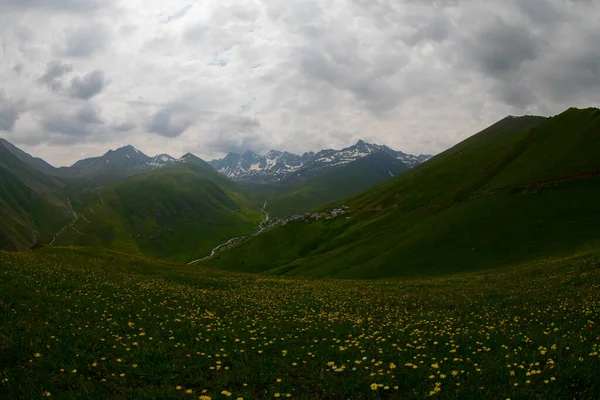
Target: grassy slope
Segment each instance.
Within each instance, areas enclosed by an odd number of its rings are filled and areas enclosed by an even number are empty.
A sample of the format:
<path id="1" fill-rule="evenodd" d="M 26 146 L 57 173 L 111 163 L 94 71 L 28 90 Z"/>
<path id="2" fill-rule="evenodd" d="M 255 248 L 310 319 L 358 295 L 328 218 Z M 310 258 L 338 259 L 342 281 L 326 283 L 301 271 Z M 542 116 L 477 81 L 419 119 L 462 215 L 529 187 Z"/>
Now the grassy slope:
<path id="1" fill-rule="evenodd" d="M 22 250 L 30 248 L 40 242 L 48 242 L 54 233 L 68 221 L 66 199 L 56 193 L 62 188 L 61 182 L 35 169 L 15 156 L 0 144 L 0 249 Z"/>
<path id="2" fill-rule="evenodd" d="M 47 248 L 25 253 L 0 253 L 0 399 L 41 399 L 48 391 L 53 399 L 192 399 L 205 394 L 213 399 L 263 398 L 324 399 L 422 399 L 434 394 L 434 398 L 463 399 L 599 399 L 600 391 L 599 327 L 594 322 L 600 319 L 600 271 L 597 253 L 456 276 L 365 281 L 293 279 L 249 274 L 235 274 L 205 268 L 160 262 L 104 250 Z"/>
<path id="3" fill-rule="evenodd" d="M 593 109 L 581 110 L 572 109 L 548 120 L 537 117 L 526 117 L 505 119 L 423 164 L 373 189 L 346 201 L 355 210 L 350 220 L 342 219 L 312 223 L 301 223 L 276 229 L 246 242 L 211 262 L 222 268 L 317 276 L 357 277 L 366 278 L 400 275 L 447 273 L 492 267 L 553 254 L 566 254 L 600 245 L 600 226 L 595 205 L 600 194 L 600 179 L 592 174 L 579 179 L 568 179 L 534 185 L 529 183 L 596 171 L 600 171 L 600 111 Z M 381 205 L 382 211 L 369 211 Z"/>
<path id="4" fill-rule="evenodd" d="M 197 162 L 169 167 L 138 175 L 82 195 L 72 203 L 81 216 L 73 226 L 58 237 L 56 245 L 79 245 L 109 247 L 136 254 L 179 261 L 187 261 L 207 255 L 213 247 L 226 239 L 239 234 L 254 232 L 260 219 L 260 212 L 247 208 L 248 202 L 237 185 L 223 177 L 199 159 Z"/>

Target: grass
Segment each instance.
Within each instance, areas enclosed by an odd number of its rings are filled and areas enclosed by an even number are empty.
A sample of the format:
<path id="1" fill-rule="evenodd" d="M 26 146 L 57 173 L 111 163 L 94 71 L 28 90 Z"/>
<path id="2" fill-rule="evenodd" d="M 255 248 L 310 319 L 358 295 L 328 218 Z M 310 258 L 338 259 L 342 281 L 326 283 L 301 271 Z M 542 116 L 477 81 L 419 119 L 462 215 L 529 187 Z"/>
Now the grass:
<path id="1" fill-rule="evenodd" d="M 0 399 L 44 398 L 48 394 L 57 399 L 98 398 L 151 399 L 245 398 L 350 399 L 492 398 L 595 399 L 600 396 L 599 371 L 600 269 L 598 253 L 577 255 L 571 258 L 546 260 L 490 271 L 439 277 L 364 281 L 287 278 L 235 273 L 155 261 L 115 252 L 72 248 L 51 248 L 22 253 L 0 252 Z"/>
<path id="2" fill-rule="evenodd" d="M 396 175 L 408 169 L 406 165 L 390 155 L 383 153 L 373 153 L 350 163 L 317 171 L 311 176 L 293 176 L 286 179 L 281 182 L 269 184 L 258 184 L 246 182 L 242 184 L 249 194 L 259 198 L 260 205 L 264 199 L 268 199 L 268 210 L 271 215 L 281 217 L 304 213 L 331 202 L 356 194 L 390 178 L 390 174 Z"/>
<path id="3" fill-rule="evenodd" d="M 17 157 L 0 141 L 0 248 L 17 250 L 28 249 L 38 244 L 50 241 L 54 233 L 68 221 L 66 199 L 59 193 L 63 187 L 62 183 L 35 169 Z"/>
<path id="4" fill-rule="evenodd" d="M 290 224 L 251 239 L 207 262 L 220 268 L 239 271 L 260 271 L 276 274 L 322 277 L 371 278 L 398 276 L 450 274 L 498 267 L 546 257 L 566 256 L 599 247 L 600 239 L 596 200 L 600 195 L 600 163 L 596 155 L 600 150 L 600 111 L 596 109 L 570 109 L 554 118 L 530 117 L 507 118 L 428 161 L 354 197 L 338 201 L 350 205 L 352 213 L 337 220 Z M 296 238 L 310 236 L 310 244 L 298 247 Z"/>
<path id="5" fill-rule="evenodd" d="M 261 214 L 258 209 L 250 209 L 251 203 L 240 188 L 198 159 L 197 164 L 191 163 L 169 167 L 134 176 L 122 181 L 90 191 L 80 193 L 73 198 L 73 205 L 80 218 L 71 227 L 63 232 L 56 240 L 56 245 L 75 245 L 110 248 L 134 254 L 176 261 L 188 261 L 208 255 L 213 247 L 231 237 L 255 232 L 261 219 Z"/>

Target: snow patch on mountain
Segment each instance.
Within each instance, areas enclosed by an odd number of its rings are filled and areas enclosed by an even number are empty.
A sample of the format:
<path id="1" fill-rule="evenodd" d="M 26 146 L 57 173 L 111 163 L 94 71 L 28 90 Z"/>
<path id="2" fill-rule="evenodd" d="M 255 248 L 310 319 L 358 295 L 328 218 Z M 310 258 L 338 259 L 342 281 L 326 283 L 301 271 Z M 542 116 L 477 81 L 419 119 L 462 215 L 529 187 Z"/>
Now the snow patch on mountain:
<path id="1" fill-rule="evenodd" d="M 209 164 L 218 171 L 229 178 L 241 180 L 246 179 L 265 181 L 279 181 L 293 175 L 298 176 L 303 173 L 311 173 L 318 170 L 350 163 L 375 152 L 385 152 L 410 167 L 414 167 L 432 156 L 426 155 L 417 156 L 394 150 L 386 146 L 368 143 L 360 139 L 355 145 L 339 150 L 328 149 L 317 152 L 308 152 L 300 156 L 292 153 L 273 150 L 262 156 L 250 151 L 241 154 L 232 152 L 223 158 L 210 161 Z"/>

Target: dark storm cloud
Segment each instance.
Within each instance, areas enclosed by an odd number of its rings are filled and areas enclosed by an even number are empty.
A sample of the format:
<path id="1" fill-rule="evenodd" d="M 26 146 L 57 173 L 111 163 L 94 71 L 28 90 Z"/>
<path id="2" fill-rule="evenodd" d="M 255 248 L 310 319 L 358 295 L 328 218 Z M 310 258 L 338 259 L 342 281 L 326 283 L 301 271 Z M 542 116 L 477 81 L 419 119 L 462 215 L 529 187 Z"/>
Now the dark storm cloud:
<path id="1" fill-rule="evenodd" d="M 484 73 L 494 76 L 500 76 L 517 70 L 524 62 L 535 60 L 538 56 L 544 40 L 536 36 L 525 26 L 505 21 L 501 17 L 496 17 L 464 42 L 464 53 L 467 59 L 479 67 Z"/>
<path id="2" fill-rule="evenodd" d="M 86 58 L 103 49 L 106 45 L 108 41 L 109 32 L 105 26 L 101 24 L 87 24 L 74 29 L 67 30 L 67 39 L 63 50 L 63 54 L 70 57 Z"/>
<path id="3" fill-rule="evenodd" d="M 63 82 L 59 79 L 73 70 L 72 64 L 64 63 L 58 60 L 47 63 L 45 72 L 38 80 L 38 82 L 49 87 L 52 90 L 56 92 L 61 90 L 63 86 Z"/>
<path id="4" fill-rule="evenodd" d="M 587 23 L 586 17 L 600 12 L 595 2 L 581 2 L 526 0 L 516 0 L 514 9 L 508 8 L 503 15 L 494 14 L 473 31 L 463 30 L 457 43 L 464 61 L 460 66 L 469 68 L 467 64 L 473 64 L 481 74 L 494 82 L 490 94 L 500 102 L 519 110 L 538 110 L 537 112 L 558 112 L 562 109 L 556 105 L 570 106 L 569 101 L 594 98 L 593 91 L 600 89 L 600 51 L 597 46 L 600 35 L 600 26 Z"/>
<path id="5" fill-rule="evenodd" d="M 23 108 L 22 102 L 16 101 L 12 99 L 7 96 L 4 90 L 0 89 L 0 131 L 12 131 L 18 119 Z"/>
<path id="6" fill-rule="evenodd" d="M 80 123 L 85 125 L 92 124 L 102 124 L 103 122 L 99 115 L 99 110 L 92 106 L 87 105 L 83 106 L 76 112 L 75 117 L 76 121 Z"/>
<path id="7" fill-rule="evenodd" d="M 95 70 L 81 77 L 76 77 L 71 80 L 70 95 L 80 99 L 87 100 L 102 92 L 106 85 L 106 80 L 103 71 Z"/>
<path id="8" fill-rule="evenodd" d="M 161 136 L 173 138 L 180 135 L 191 125 L 191 121 L 182 116 L 175 110 L 171 108 L 164 108 L 157 112 L 153 115 L 147 129 L 148 132 L 157 134 Z"/>
<path id="9" fill-rule="evenodd" d="M 600 49 L 596 43 L 600 43 L 600 31 L 586 38 L 573 46 L 560 57 L 553 57 L 552 62 L 544 72 L 537 77 L 543 82 L 545 90 L 544 94 L 549 96 L 558 101 L 571 101 L 578 96 L 593 96 L 600 92 Z"/>
<path id="10" fill-rule="evenodd" d="M 563 22 L 568 19 L 567 13 L 560 9 L 557 3 L 546 0 L 517 0 L 516 5 L 521 14 L 528 18 L 531 23 L 538 25 L 551 25 L 559 22 Z"/>

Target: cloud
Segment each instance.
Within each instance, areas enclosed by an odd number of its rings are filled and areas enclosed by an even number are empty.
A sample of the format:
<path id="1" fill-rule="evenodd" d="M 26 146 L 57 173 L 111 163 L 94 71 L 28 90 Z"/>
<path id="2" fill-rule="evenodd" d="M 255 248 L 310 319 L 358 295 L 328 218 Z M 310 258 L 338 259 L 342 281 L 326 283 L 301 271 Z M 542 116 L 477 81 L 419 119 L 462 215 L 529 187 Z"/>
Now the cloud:
<path id="1" fill-rule="evenodd" d="M 0 4 L 0 10 L 6 9 L 10 11 L 23 10 L 27 11 L 28 10 L 38 11 L 42 10 L 52 12 L 85 13 L 96 9 L 104 2 L 100 0 L 62 0 L 58 1 L 36 0 L 3 0 Z"/>
<path id="2" fill-rule="evenodd" d="M 13 130 L 22 110 L 23 106 L 22 102 L 17 101 L 10 98 L 6 95 L 5 91 L 0 89 L 0 131 L 11 131 Z"/>
<path id="3" fill-rule="evenodd" d="M 119 132 L 127 132 L 132 130 L 136 128 L 136 124 L 134 122 L 130 121 L 120 123 L 111 125 L 111 127 L 114 131 Z"/>
<path id="4" fill-rule="evenodd" d="M 534 34 L 523 25 L 513 23 L 509 23 L 498 17 L 487 23 L 470 38 L 466 39 L 463 51 L 466 59 L 479 67 L 484 73 L 494 76 L 501 76 L 518 70 L 524 62 L 537 60 L 544 40 Z"/>
<path id="5" fill-rule="evenodd" d="M 78 110 L 75 115 L 75 120 L 78 122 L 86 125 L 91 124 L 102 124 L 103 122 L 99 115 L 99 110 L 94 107 L 89 105 L 85 105 Z"/>
<path id="6" fill-rule="evenodd" d="M 81 77 L 76 77 L 72 79 L 70 89 L 71 96 L 81 99 L 87 100 L 102 92 L 107 83 L 103 71 L 95 70 Z"/>
<path id="7" fill-rule="evenodd" d="M 60 78 L 69 73 L 73 70 L 72 64 L 64 63 L 58 60 L 47 63 L 45 72 L 38 80 L 38 82 L 49 87 L 53 91 L 58 92 L 63 88 L 63 84 Z"/>
<path id="8" fill-rule="evenodd" d="M 19 63 L 17 63 L 10 69 L 18 75 L 22 75 L 20 74 L 22 73 L 24 68 L 23 64 Z"/>
<path id="9" fill-rule="evenodd" d="M 242 152 L 248 150 L 257 152 L 261 152 L 269 148 L 269 144 L 264 135 L 260 122 L 255 118 L 236 115 L 221 115 L 207 127 L 210 138 L 206 144 L 207 147 L 216 152 Z"/>
<path id="10" fill-rule="evenodd" d="M 98 23 L 94 24 L 88 24 L 80 26 L 74 29 L 68 29 L 66 32 L 67 38 L 62 51 L 62 54 L 69 57 L 86 58 L 91 56 L 95 53 L 101 51 L 106 45 L 108 41 L 108 37 L 109 33 L 107 28 L 101 24 Z"/>
<path id="11" fill-rule="evenodd" d="M 412 153 L 437 153 L 509 114 L 556 114 L 571 106 L 600 106 L 600 27 L 597 22 L 600 2 L 559 0 L 510 0 L 494 3 L 451 0 L 420 1 L 358 0 L 285 2 L 278 0 L 204 0 L 200 8 L 194 1 L 122 0 L 0 0 L 0 55 L 0 81 L 5 92 L 1 104 L 3 128 L 10 127 L 9 140 L 45 143 L 36 154 L 57 163 L 72 162 L 90 147 L 100 152 L 127 144 L 176 155 L 195 150 L 203 158 L 212 159 L 231 151 L 279 149 L 296 152 L 348 146 L 360 138 Z"/>
<path id="12" fill-rule="evenodd" d="M 64 114 L 46 114 L 41 123 L 42 127 L 49 132 L 56 133 L 72 137 L 85 137 L 97 132 L 101 129 L 104 122 L 100 116 L 98 109 L 90 105 L 85 105 L 77 109 L 74 113 Z"/>
<path id="13" fill-rule="evenodd" d="M 167 23 L 183 18 L 188 12 L 192 6 L 193 5 L 189 4 L 174 13 L 170 15 L 166 18 L 165 23 Z"/>
<path id="14" fill-rule="evenodd" d="M 170 108 L 163 108 L 153 115 L 147 129 L 148 132 L 171 138 L 179 136 L 193 123 L 174 109 Z"/>

